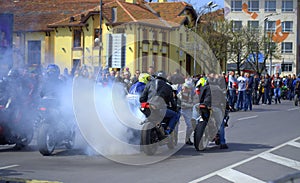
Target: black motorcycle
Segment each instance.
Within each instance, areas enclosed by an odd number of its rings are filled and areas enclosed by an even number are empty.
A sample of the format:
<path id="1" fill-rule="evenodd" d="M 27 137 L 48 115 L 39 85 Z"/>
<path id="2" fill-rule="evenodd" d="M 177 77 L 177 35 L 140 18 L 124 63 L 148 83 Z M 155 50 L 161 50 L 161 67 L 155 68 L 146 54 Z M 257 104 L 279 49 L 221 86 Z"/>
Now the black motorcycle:
<path id="1" fill-rule="evenodd" d="M 58 106 L 58 100 L 54 98 L 43 97 L 38 108 L 39 112 L 39 118 L 37 122 L 38 133 L 37 138 L 37 143 L 39 151 L 42 155 L 47 156 L 51 155 L 55 149 L 55 148 L 60 146 L 64 146 L 68 149 L 73 149 L 75 142 L 75 132 L 76 126 L 73 118 L 71 116 L 68 120 L 65 115 L 63 115 L 61 110 Z"/>
<path id="2" fill-rule="evenodd" d="M 13 104 L 12 99 L 12 98 L 5 99 L 1 98 L 0 107 L 0 145 L 11 145 L 15 144 L 15 149 L 20 149 L 25 147 L 29 145 L 33 138 L 34 132 L 33 122 L 25 117 L 25 114 L 24 109 L 22 109 L 16 105 Z"/>
<path id="3" fill-rule="evenodd" d="M 213 142 L 217 145 L 220 145 L 220 137 L 219 130 L 221 125 L 221 121 L 216 120 L 215 116 L 210 114 L 214 112 L 211 111 L 213 110 L 219 110 L 217 109 L 209 109 L 205 106 L 203 105 L 199 105 L 199 111 L 200 115 L 198 119 L 196 119 L 196 126 L 194 130 L 194 146 L 197 151 L 199 151 L 203 150 L 208 146 L 209 142 Z M 229 106 L 227 102 L 225 112 L 223 119 L 224 124 L 225 122 L 225 126 L 228 126 L 229 115 Z M 217 115 L 221 115 L 216 112 L 213 114 Z M 222 113 L 220 109 L 219 111 L 221 113 Z"/>
<path id="4" fill-rule="evenodd" d="M 153 155 L 157 151 L 158 147 L 163 145 L 167 145 L 169 149 L 174 149 L 177 144 L 177 132 L 175 129 L 169 136 L 165 135 L 165 131 L 168 127 L 169 119 L 165 117 L 163 112 L 155 107 L 155 106 L 148 104 L 150 103 L 146 103 L 142 106 L 141 110 L 146 116 L 146 120 L 145 120 L 140 124 L 143 125 L 141 135 L 141 151 L 148 155 Z"/>

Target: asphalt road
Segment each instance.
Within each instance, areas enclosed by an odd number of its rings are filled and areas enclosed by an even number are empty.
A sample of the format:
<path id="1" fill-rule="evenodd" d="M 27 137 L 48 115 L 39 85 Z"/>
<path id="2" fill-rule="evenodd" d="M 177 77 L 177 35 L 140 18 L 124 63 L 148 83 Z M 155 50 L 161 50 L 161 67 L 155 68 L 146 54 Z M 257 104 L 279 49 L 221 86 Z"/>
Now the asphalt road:
<path id="1" fill-rule="evenodd" d="M 212 182 L 266 182 L 300 170 L 300 108 L 293 106 L 292 102 L 288 101 L 284 101 L 280 104 L 275 105 L 259 105 L 253 107 L 253 111 L 230 113 L 229 127 L 226 130 L 226 138 L 229 148 L 224 150 L 212 144 L 204 151 L 196 152 L 193 146 L 183 146 L 178 152 L 166 159 L 153 164 L 145 165 L 127 165 L 112 161 L 96 153 L 90 148 L 84 148 L 83 141 L 77 142 L 79 146 L 73 150 L 57 149 L 53 156 L 43 157 L 38 151 L 34 140 L 28 148 L 20 151 L 16 151 L 10 146 L 0 146 L 0 179 L 18 178 L 42 180 L 65 182 L 71 183 L 94 182 L 141 182 L 145 183 L 150 182 Z M 131 154 L 127 155 L 117 155 L 129 159 L 138 156 L 144 157 L 139 154 Z"/>

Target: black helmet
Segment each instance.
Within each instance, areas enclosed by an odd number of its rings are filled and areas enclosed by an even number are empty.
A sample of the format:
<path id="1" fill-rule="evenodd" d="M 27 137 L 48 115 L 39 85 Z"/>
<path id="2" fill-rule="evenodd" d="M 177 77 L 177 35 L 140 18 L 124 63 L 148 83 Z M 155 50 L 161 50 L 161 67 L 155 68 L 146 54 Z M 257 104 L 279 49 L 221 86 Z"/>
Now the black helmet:
<path id="1" fill-rule="evenodd" d="M 47 75 L 51 77 L 58 77 L 60 74 L 60 68 L 55 64 L 49 64 L 47 67 Z"/>
<path id="2" fill-rule="evenodd" d="M 156 75 L 158 77 L 160 77 L 166 79 L 167 77 L 166 73 L 163 71 L 158 71 Z"/>
<path id="3" fill-rule="evenodd" d="M 18 70 L 16 69 L 10 69 L 7 75 L 9 79 L 10 78 L 14 78 L 12 79 L 18 78 L 20 74 Z"/>

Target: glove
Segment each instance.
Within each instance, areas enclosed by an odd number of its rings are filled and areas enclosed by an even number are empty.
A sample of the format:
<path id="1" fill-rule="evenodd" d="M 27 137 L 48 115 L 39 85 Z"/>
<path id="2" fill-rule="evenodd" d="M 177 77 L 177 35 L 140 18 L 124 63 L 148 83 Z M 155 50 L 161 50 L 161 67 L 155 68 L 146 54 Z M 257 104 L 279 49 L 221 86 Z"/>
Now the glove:
<path id="1" fill-rule="evenodd" d="M 141 103 L 141 108 L 150 108 L 150 106 L 148 102 L 145 102 Z"/>

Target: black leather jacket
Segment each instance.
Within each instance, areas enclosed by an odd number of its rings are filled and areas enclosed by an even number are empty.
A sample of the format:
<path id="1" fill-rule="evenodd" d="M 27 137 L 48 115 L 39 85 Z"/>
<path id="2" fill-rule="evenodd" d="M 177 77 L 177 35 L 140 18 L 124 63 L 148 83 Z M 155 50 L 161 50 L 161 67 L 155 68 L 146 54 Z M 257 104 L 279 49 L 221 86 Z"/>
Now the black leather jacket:
<path id="1" fill-rule="evenodd" d="M 167 83 L 167 80 L 163 78 L 159 77 L 156 77 L 158 78 L 152 80 L 146 84 L 145 88 L 140 97 L 140 103 L 147 102 L 151 103 L 157 107 L 162 108 L 166 106 L 171 109 L 176 110 L 176 103 L 173 95 L 173 91 L 171 85 Z M 166 103 L 163 103 L 156 98 L 158 98 L 157 96 L 161 97 L 164 101 Z"/>

